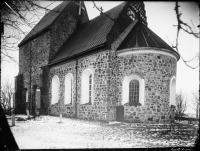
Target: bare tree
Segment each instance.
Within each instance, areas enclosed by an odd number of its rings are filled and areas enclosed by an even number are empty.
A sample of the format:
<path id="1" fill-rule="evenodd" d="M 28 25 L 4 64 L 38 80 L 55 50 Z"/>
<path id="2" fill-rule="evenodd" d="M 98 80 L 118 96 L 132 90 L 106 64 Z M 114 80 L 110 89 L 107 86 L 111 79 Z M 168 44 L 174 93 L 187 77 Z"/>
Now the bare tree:
<path id="1" fill-rule="evenodd" d="M 6 79 L 4 80 L 3 81 L 1 87 L 1 105 L 5 112 L 5 113 L 9 113 L 11 110 L 11 101 L 13 97 L 14 91 L 14 89 L 13 82 L 12 82 L 7 79 Z"/>
<path id="2" fill-rule="evenodd" d="M 175 10 L 176 15 L 178 24 L 173 26 L 177 26 L 176 41 L 175 45 L 171 44 L 174 49 L 178 52 L 181 58 L 185 64 L 187 66 L 193 69 L 195 69 L 200 66 L 199 65 L 195 66 L 192 66 L 187 63 L 189 63 L 194 60 L 197 59 L 199 59 L 199 52 L 192 58 L 189 60 L 185 60 L 181 54 L 179 50 L 179 34 L 181 30 L 192 36 L 196 38 L 200 38 L 200 35 L 196 30 L 192 21 L 191 22 L 193 26 L 193 27 L 190 25 L 184 22 L 181 18 L 182 13 L 179 10 L 179 6 L 177 1 L 176 1 L 174 10 Z M 196 4 L 199 8 L 199 2 L 197 2 L 193 3 Z M 196 26 L 199 27 L 199 26 L 200 25 Z"/>
<path id="3" fill-rule="evenodd" d="M 1 64 L 3 60 L 4 61 L 9 61 L 7 62 L 13 61 L 17 63 L 14 56 L 13 57 L 13 52 L 19 51 L 17 45 L 22 38 L 27 34 L 29 30 L 32 29 L 41 18 L 44 15 L 45 11 L 50 11 L 47 7 L 55 2 L 56 1 L 52 1 L 48 6 L 44 7 L 43 7 L 39 5 L 39 1 L 27 0 L 9 0 L 7 1 L 1 1 L 1 26 L 4 26 L 4 31 L 2 31 L 1 36 Z M 28 31 L 24 31 L 25 28 Z M 31 28 L 27 29 L 27 27 Z"/>
<path id="4" fill-rule="evenodd" d="M 178 92 L 180 93 L 176 94 L 176 105 L 175 116 L 178 118 L 184 117 L 183 116 L 187 108 L 187 97 L 185 94 L 184 96 L 182 92 Z"/>
<path id="5" fill-rule="evenodd" d="M 199 119 L 199 95 L 198 91 L 194 91 L 196 92 L 192 92 L 192 96 L 193 96 L 190 107 L 196 112 L 196 119 Z"/>

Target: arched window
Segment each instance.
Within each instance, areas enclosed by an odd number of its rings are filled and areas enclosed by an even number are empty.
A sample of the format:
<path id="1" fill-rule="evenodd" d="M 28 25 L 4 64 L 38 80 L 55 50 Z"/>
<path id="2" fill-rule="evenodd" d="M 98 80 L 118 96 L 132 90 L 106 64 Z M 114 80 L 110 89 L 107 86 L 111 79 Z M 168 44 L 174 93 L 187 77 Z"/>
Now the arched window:
<path id="1" fill-rule="evenodd" d="M 92 104 L 93 102 L 93 73 L 91 69 L 87 69 L 83 71 L 81 81 L 82 81 L 81 84 L 81 104 Z"/>
<path id="2" fill-rule="evenodd" d="M 52 94 L 51 103 L 52 104 L 58 103 L 59 97 L 59 91 L 60 83 L 59 79 L 57 75 L 55 75 L 52 79 L 52 92 L 51 90 Z"/>
<path id="3" fill-rule="evenodd" d="M 176 98 L 175 100 L 176 92 L 176 80 L 175 76 L 173 76 L 170 81 L 170 102 L 169 100 L 170 104 L 171 105 L 177 106 L 176 105 Z"/>
<path id="4" fill-rule="evenodd" d="M 137 80 L 131 80 L 129 84 L 129 104 L 132 104 L 139 103 L 139 81 Z"/>
<path id="5" fill-rule="evenodd" d="M 73 78 L 72 74 L 67 74 L 65 77 L 65 104 L 72 104 L 73 100 Z"/>
<path id="6" fill-rule="evenodd" d="M 127 102 L 130 106 L 131 105 L 139 103 L 142 105 L 144 105 L 144 95 L 145 97 L 144 91 L 145 93 L 144 89 L 145 89 L 144 83 L 144 79 L 137 75 L 131 75 L 127 77 L 124 77 L 122 84 L 122 105 L 127 104 Z"/>

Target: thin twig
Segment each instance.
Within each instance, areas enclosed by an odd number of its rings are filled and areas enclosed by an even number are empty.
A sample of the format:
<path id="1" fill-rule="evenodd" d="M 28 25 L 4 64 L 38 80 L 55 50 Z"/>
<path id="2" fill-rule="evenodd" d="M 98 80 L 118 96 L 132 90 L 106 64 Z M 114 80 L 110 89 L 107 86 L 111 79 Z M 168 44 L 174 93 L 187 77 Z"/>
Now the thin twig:
<path id="1" fill-rule="evenodd" d="M 94 5 L 94 6 L 100 13 L 101 14 L 102 14 L 109 18 L 110 20 L 115 21 L 115 19 L 111 18 L 111 17 L 104 13 L 103 14 L 103 10 L 102 7 L 98 8 L 95 3 L 96 2 L 92 1 Z"/>

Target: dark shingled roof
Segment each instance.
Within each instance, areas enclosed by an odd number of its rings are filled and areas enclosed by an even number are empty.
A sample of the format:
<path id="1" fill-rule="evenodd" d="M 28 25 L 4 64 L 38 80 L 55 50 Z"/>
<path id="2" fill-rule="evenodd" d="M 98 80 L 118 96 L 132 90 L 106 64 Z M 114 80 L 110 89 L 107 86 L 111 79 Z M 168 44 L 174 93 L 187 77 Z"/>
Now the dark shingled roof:
<path id="1" fill-rule="evenodd" d="M 163 48 L 175 52 L 175 50 L 171 47 L 164 41 L 151 30 L 145 25 L 140 21 L 138 21 L 131 31 L 128 33 L 127 37 L 126 37 L 118 48 L 118 51 L 129 48 L 149 47 Z"/>
<path id="2" fill-rule="evenodd" d="M 88 50 L 95 47 L 105 43 L 106 41 L 106 37 L 112 27 L 114 23 L 114 22 L 103 14 L 101 14 L 101 15 L 89 21 L 84 24 L 79 26 L 70 37 L 63 45 L 59 51 L 56 55 L 54 59 L 51 60 L 50 64 L 52 64 L 71 57 L 77 54 L 79 54 Z M 106 12 L 105 13 L 109 16 L 114 19 L 117 18 L 119 14 L 122 10 L 126 3 L 125 1 L 117 6 Z"/>
<path id="3" fill-rule="evenodd" d="M 49 27 L 57 17 L 64 9 L 70 1 L 67 1 L 63 2 L 56 7 L 52 10 L 46 14 L 44 16 L 36 25 L 25 37 L 19 44 L 18 46 L 19 46 L 25 43 L 32 37 L 37 35 Z"/>

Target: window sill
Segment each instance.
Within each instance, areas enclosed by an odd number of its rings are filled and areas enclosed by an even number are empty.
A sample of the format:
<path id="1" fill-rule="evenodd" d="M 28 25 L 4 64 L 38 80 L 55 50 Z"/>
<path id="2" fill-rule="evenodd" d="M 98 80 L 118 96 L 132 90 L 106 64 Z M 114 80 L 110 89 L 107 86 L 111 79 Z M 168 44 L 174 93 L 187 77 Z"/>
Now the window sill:
<path id="1" fill-rule="evenodd" d="M 176 106 L 174 105 L 170 105 L 170 108 L 176 108 Z"/>
<path id="2" fill-rule="evenodd" d="M 92 105 L 92 103 L 88 103 L 90 102 L 83 104 L 80 105 Z"/>
<path id="3" fill-rule="evenodd" d="M 64 106 L 72 106 L 72 103 L 68 103 L 70 104 L 64 104 Z"/>
<path id="4" fill-rule="evenodd" d="M 54 106 L 59 104 L 57 103 L 53 103 L 55 104 L 51 104 L 51 106 Z"/>
<path id="5" fill-rule="evenodd" d="M 140 103 L 136 103 L 132 104 L 128 103 L 126 103 L 123 105 L 129 106 L 133 106 L 137 107 L 138 106 L 142 106 L 142 104 Z"/>

